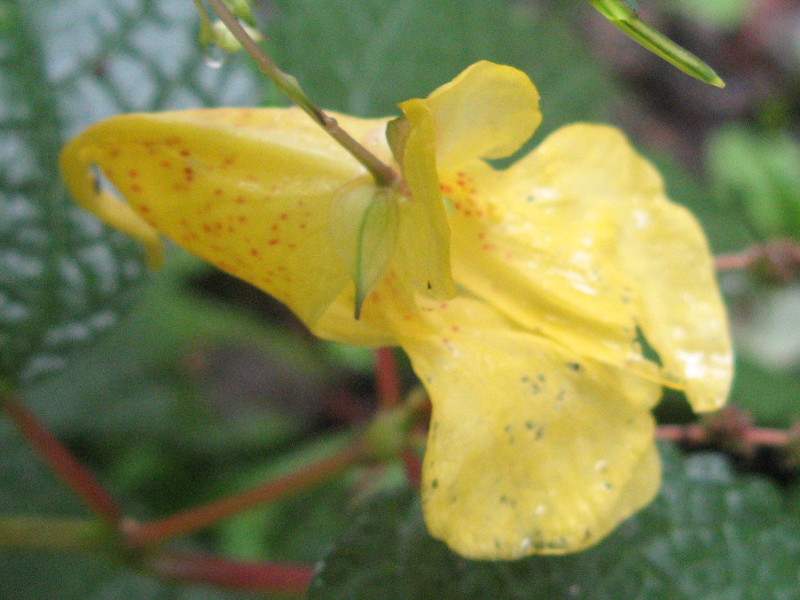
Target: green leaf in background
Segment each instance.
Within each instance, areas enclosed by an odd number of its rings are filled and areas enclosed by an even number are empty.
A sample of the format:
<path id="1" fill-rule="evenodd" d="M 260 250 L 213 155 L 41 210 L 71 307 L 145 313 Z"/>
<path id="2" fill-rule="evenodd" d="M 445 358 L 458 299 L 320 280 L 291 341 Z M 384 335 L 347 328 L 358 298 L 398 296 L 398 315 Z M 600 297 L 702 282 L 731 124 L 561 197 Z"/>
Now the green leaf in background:
<path id="1" fill-rule="evenodd" d="M 785 236 L 789 236 L 800 239 L 800 143 L 786 132 L 770 133 L 753 129 L 740 125 L 731 124 L 715 132 L 708 142 L 706 149 L 709 177 L 720 201 L 730 210 L 743 210 L 753 230 L 764 240 Z"/>
<path id="2" fill-rule="evenodd" d="M 666 4 L 670 5 L 673 10 L 701 23 L 719 28 L 725 31 L 734 31 L 742 22 L 747 13 L 753 10 L 755 4 L 750 0 L 669 0 Z"/>
<path id="3" fill-rule="evenodd" d="M 63 367 L 69 355 L 115 323 L 129 302 L 128 292 L 145 274 L 140 250 L 129 240 L 100 226 L 94 218 L 77 209 L 67 196 L 57 169 L 57 156 L 66 139 L 90 123 L 121 112 L 219 104 L 253 103 L 262 96 L 252 71 L 231 65 L 216 72 L 206 68 L 195 44 L 193 27 L 174 28 L 175 22 L 195 23 L 194 9 L 190 2 L 55 1 L 5 0 L 0 13 L 0 259 L 0 378 L 7 382 L 28 381 Z"/>
<path id="4" fill-rule="evenodd" d="M 196 585 L 178 585 L 160 581 L 152 576 L 144 575 L 89 556 L 41 550 L 13 550 L 0 548 L 0 598 L 11 600 L 254 600 L 269 600 L 263 595 L 220 591 Z M 54 517 L 85 517 L 85 513 L 68 490 L 50 474 L 7 422 L 0 420 L 0 518 L 9 514 Z"/>
<path id="5" fill-rule="evenodd" d="M 672 447 L 664 446 L 665 474 L 661 495 L 650 507 L 628 521 L 599 546 L 577 554 L 560 557 L 536 557 L 510 563 L 468 561 L 457 556 L 427 534 L 414 493 L 399 491 L 376 500 L 355 518 L 349 532 L 341 538 L 325 560 L 313 584 L 309 600 L 441 600 L 540 600 L 565 599 L 598 600 L 623 599 L 671 600 L 768 598 L 774 600 L 795 599 L 800 581 L 800 523 L 781 514 L 782 497 L 775 485 L 761 478 L 736 474 L 724 457 L 708 453 L 685 457 Z"/>
<path id="6" fill-rule="evenodd" d="M 275 0 L 264 17 L 267 47 L 282 68 L 297 77 L 310 97 L 324 107 L 364 117 L 398 115 L 397 103 L 413 97 L 424 97 L 479 59 L 512 65 L 528 73 L 541 93 L 544 121 L 537 139 L 561 125 L 578 120 L 607 120 L 616 90 L 614 84 L 588 55 L 588 50 L 571 29 L 572 8 L 566 3 L 548 3 L 547 9 L 538 2 L 466 0 L 456 3 L 430 2 L 419 0 L 389 3 L 382 0 L 331 3 L 325 0 Z"/>

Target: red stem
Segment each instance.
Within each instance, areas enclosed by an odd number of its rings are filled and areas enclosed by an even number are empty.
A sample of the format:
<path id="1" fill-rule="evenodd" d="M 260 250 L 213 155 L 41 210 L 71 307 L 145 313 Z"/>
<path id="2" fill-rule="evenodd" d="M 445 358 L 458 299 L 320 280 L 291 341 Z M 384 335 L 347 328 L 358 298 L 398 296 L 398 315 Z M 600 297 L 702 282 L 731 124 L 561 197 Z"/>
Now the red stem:
<path id="1" fill-rule="evenodd" d="M 313 576 L 313 566 L 289 563 L 264 563 L 229 560 L 214 556 L 171 551 L 159 555 L 150 565 L 159 575 L 182 582 L 190 581 L 204 583 L 231 589 L 253 591 L 272 594 L 289 594 L 295 596 L 305 596 Z"/>
<path id="2" fill-rule="evenodd" d="M 705 424 L 690 424 L 688 425 L 660 425 L 657 430 L 657 438 L 661 440 L 692 444 L 706 444 L 711 442 L 716 434 Z M 787 445 L 793 438 L 795 434 L 791 431 L 753 427 L 749 427 L 736 432 L 735 435 L 743 442 L 763 446 L 779 447 Z"/>
<path id="3" fill-rule="evenodd" d="M 405 448 L 402 453 L 402 459 L 409 482 L 417 489 L 421 488 L 422 470 L 422 462 L 419 455 L 411 448 Z"/>
<path id="4" fill-rule="evenodd" d="M 391 409 L 399 406 L 402 400 L 402 386 L 398 372 L 396 356 L 393 348 L 380 348 L 375 351 L 376 365 L 376 382 L 379 406 L 382 409 Z"/>
<path id="5" fill-rule="evenodd" d="M 715 257 L 715 266 L 718 271 L 731 271 L 751 268 L 760 263 L 765 263 L 772 273 L 777 277 L 788 280 L 796 276 L 800 265 L 800 244 L 794 240 L 778 239 L 765 244 L 753 246 L 734 253 L 719 255 Z"/>
<path id="6" fill-rule="evenodd" d="M 56 438 L 21 401 L 11 394 L 3 393 L 0 397 L 0 405 L 9 419 L 15 423 L 22 435 L 44 461 L 67 486 L 86 503 L 92 512 L 102 519 L 115 526 L 120 523 L 123 513 L 118 503 L 99 483 L 92 473 L 78 461 L 66 447 L 59 442 Z"/>
<path id="7" fill-rule="evenodd" d="M 154 545 L 207 527 L 225 518 L 242 512 L 262 504 L 282 498 L 320 483 L 336 475 L 358 460 L 363 455 L 363 444 L 359 441 L 325 459 L 249 490 L 223 499 L 219 501 L 167 517 L 161 520 L 143 524 L 135 524 L 129 527 L 128 540 L 132 546 Z"/>

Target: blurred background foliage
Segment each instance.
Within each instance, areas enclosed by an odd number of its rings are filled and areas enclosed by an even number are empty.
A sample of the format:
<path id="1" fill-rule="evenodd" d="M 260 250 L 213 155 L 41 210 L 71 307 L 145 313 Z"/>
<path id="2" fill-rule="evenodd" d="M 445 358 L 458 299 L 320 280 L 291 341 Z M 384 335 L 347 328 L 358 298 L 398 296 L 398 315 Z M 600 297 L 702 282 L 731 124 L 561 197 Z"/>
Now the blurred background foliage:
<path id="1" fill-rule="evenodd" d="M 284 104 L 243 55 L 229 58 L 212 69 L 196 42 L 198 20 L 190 0 L 3 0 L 0 4 L 0 381 L 13 386 L 138 520 L 155 518 L 220 497 L 296 467 L 340 444 L 345 426 L 366 419 L 375 408 L 371 353 L 312 339 L 280 304 L 175 249 L 164 271 L 146 273 L 139 248 L 70 205 L 55 164 L 63 142 L 87 125 L 117 113 L 203 106 Z M 722 91 L 694 81 L 634 44 L 579 0 L 466 0 L 458 3 L 370 0 L 261 0 L 254 8 L 270 53 L 322 106 L 363 116 L 396 114 L 396 102 L 426 94 L 479 58 L 510 64 L 527 72 L 541 90 L 544 122 L 531 144 L 565 123 L 579 120 L 617 123 L 662 170 L 671 196 L 699 215 L 718 254 L 781 238 L 800 242 L 800 94 L 800 4 L 775 0 L 667 0 L 638 2 L 642 18 L 713 65 L 728 84 Z M 401 469 L 359 467 L 314 491 L 243 515 L 180 542 L 183 546 L 243 558 L 326 562 L 312 590 L 315 598 L 472 598 L 602 598 L 796 598 L 800 592 L 800 505 L 795 465 L 765 451 L 746 461 L 714 452 L 686 457 L 666 446 L 667 474 L 661 499 L 595 550 L 566 559 L 534 559 L 508 565 L 469 564 L 427 538 L 412 497 L 403 489 Z M 759 426 L 791 427 L 800 413 L 800 288 L 795 271 L 777 276 L 767 267 L 722 275 L 739 352 L 732 404 L 748 412 Z M 253 595 L 168 583 L 94 559 L 58 553 L 0 550 L 0 599 L 247 598 Z M 0 419 L 0 514 L 83 515 L 83 509 L 42 466 L 9 424 Z M 668 394 L 658 414 L 665 421 L 688 418 L 680 394 Z"/>

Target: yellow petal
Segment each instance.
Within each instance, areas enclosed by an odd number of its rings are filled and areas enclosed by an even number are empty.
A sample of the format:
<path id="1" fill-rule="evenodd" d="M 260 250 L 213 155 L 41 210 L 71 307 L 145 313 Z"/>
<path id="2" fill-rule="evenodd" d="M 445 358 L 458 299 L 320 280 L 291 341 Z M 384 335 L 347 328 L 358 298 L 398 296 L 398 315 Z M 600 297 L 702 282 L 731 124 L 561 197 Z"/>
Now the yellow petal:
<path id="1" fill-rule="evenodd" d="M 402 168 L 403 176 L 411 194 L 399 207 L 401 220 L 398 243 L 400 265 L 409 281 L 423 294 L 438 299 L 448 299 L 456 294 L 450 268 L 450 233 L 439 185 L 439 178 L 435 160 L 436 142 L 432 115 L 421 100 L 410 100 L 400 105 L 409 124 L 403 140 L 395 147 L 402 156 Z"/>
<path id="2" fill-rule="evenodd" d="M 585 174 L 584 165 L 572 162 L 550 161 L 538 151 L 522 165 L 506 174 L 494 172 L 483 163 L 475 162 L 460 172 L 455 180 L 444 180 L 443 187 L 456 208 L 451 218 L 454 277 L 461 286 L 494 306 L 524 329 L 551 339 L 581 356 L 587 356 L 612 365 L 634 369 L 643 376 L 657 379 L 657 365 L 646 361 L 636 343 L 636 286 L 622 273 L 618 250 L 619 224 L 624 215 L 615 207 L 598 200 L 602 195 L 601 183 L 585 192 L 573 193 L 552 179 L 558 173 L 573 174 L 578 181 Z"/>
<path id="3" fill-rule="evenodd" d="M 563 128 L 545 140 L 535 152 L 508 171 L 504 195 L 505 221 L 520 223 L 528 221 L 551 232 L 545 240 L 537 233 L 535 244 L 572 261 L 563 270 L 578 288 L 594 289 L 581 300 L 584 313 L 607 317 L 614 312 L 634 322 L 657 352 L 662 363 L 661 378 L 665 384 L 683 389 L 696 411 L 719 409 L 727 397 L 732 375 L 732 351 L 725 310 L 715 278 L 711 253 L 699 224 L 687 210 L 667 200 L 660 174 L 645 160 L 635 152 L 620 131 L 605 126 L 575 125 Z M 630 301 L 613 307 L 615 297 L 606 286 L 611 281 L 619 282 L 614 290 Z M 584 263 L 595 265 L 589 272 L 581 268 Z M 605 230 L 605 241 L 597 238 Z"/>
<path id="4" fill-rule="evenodd" d="M 89 207 L 98 204 L 91 197 L 92 191 L 82 180 L 91 165 L 97 165 L 140 217 L 141 228 L 155 228 L 182 246 L 228 272 L 249 282 L 284 302 L 311 327 L 327 307 L 343 291 L 350 277 L 347 268 L 336 256 L 330 229 L 331 201 L 337 190 L 365 172 L 361 166 L 297 109 L 212 109 L 153 114 L 123 115 L 95 125 L 71 142 L 64 152 L 62 166 L 75 199 Z M 363 139 L 380 139 L 385 121 L 364 121 L 337 115 L 343 127 Z M 109 219 L 110 210 L 101 215 Z"/>
<path id="5" fill-rule="evenodd" d="M 630 215 L 629 236 L 622 251 L 623 265 L 630 276 L 639 283 L 642 303 L 641 327 L 649 342 L 658 353 L 662 363 L 662 375 L 667 384 L 683 390 L 694 410 L 699 412 L 719 409 L 727 400 L 733 376 L 733 354 L 726 311 L 716 283 L 713 260 L 702 230 L 693 215 L 683 207 L 667 202 L 660 197 L 652 202 L 640 202 Z"/>
<path id="6" fill-rule="evenodd" d="M 436 129 L 436 158 L 440 171 L 457 169 L 465 162 L 479 158 L 493 159 L 507 156 L 519 149 L 531 136 L 541 121 L 538 92 L 526 74 L 514 68 L 485 61 L 480 61 L 470 66 L 450 82 L 438 88 L 424 102 L 433 115 Z"/>
<path id="7" fill-rule="evenodd" d="M 534 553 L 562 553 L 576 551 L 596 543 L 622 521 L 651 500 L 658 489 L 660 470 L 653 443 L 654 425 L 649 410 L 661 394 L 659 386 L 568 352 L 536 335 L 522 331 L 481 301 L 459 298 L 439 306 L 422 304 L 423 321 L 405 324 L 397 335 L 430 395 L 433 411 L 423 475 L 423 508 L 429 531 L 463 556 L 476 559 L 514 559 Z"/>

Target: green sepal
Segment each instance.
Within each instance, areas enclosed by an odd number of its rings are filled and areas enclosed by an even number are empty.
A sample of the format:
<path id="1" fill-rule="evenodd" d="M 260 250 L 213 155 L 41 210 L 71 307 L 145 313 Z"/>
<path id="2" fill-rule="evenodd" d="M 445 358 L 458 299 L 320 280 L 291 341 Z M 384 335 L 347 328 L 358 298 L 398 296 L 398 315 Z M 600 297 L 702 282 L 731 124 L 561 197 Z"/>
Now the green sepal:
<path id="1" fill-rule="evenodd" d="M 399 213 L 394 190 L 384 187 L 376 186 L 371 177 L 364 177 L 351 182 L 340 189 L 334 201 L 331 216 L 331 228 L 336 251 L 353 277 L 356 292 L 354 317 L 359 319 L 363 302 L 384 274 L 396 246 L 399 221 Z"/>
<path id="2" fill-rule="evenodd" d="M 712 68 L 696 56 L 675 43 L 639 19 L 635 11 L 634 3 L 627 0 L 589 0 L 595 9 L 635 41 L 682 71 L 699 80 L 721 88 L 725 86 L 723 81 Z"/>

